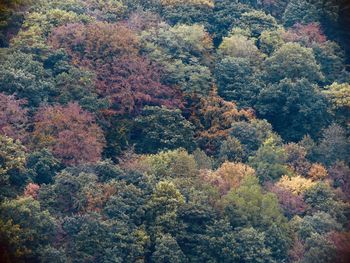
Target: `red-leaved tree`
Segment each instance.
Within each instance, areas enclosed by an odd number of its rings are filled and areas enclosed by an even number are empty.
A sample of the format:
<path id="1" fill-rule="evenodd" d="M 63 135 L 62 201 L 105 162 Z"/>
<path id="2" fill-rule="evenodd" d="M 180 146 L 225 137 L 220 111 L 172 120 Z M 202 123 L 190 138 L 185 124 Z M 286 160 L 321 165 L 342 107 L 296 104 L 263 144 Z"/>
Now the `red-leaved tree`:
<path id="1" fill-rule="evenodd" d="M 26 127 L 28 119 L 27 118 L 27 110 L 21 107 L 26 102 L 23 100 L 18 100 L 13 96 L 8 96 L 0 92 L 0 134 L 16 139 L 24 140 L 26 136 Z"/>
<path id="2" fill-rule="evenodd" d="M 104 146 L 104 139 L 103 134 L 100 128 L 95 122 L 93 115 L 81 109 L 79 105 L 75 103 L 71 103 L 66 106 L 44 106 L 39 108 L 35 116 L 35 123 L 33 135 L 35 146 L 43 147 L 47 147 L 52 150 L 53 154 L 62 161 L 65 165 L 74 165 L 89 162 L 95 162 L 100 160 L 102 150 Z"/>
<path id="3" fill-rule="evenodd" d="M 115 58 L 113 62 L 111 63 L 100 65 L 97 70 L 98 73 L 97 88 L 100 94 L 104 97 L 109 98 L 111 105 L 110 112 L 121 114 L 129 113 L 127 114 L 137 113 L 143 106 L 147 105 L 158 106 L 163 105 L 168 107 L 179 106 L 180 104 L 180 96 L 177 90 L 161 83 L 161 70 L 158 66 L 151 63 L 148 59 L 137 56 L 127 57 L 125 56 L 121 58 Z"/>
<path id="4" fill-rule="evenodd" d="M 305 25 L 299 24 L 297 23 L 290 29 L 285 33 L 283 34 L 283 38 L 288 42 L 299 42 L 303 43 L 306 47 L 311 47 L 313 43 L 316 43 L 321 44 L 327 41 L 327 39 L 318 23 L 312 23 Z"/>
<path id="5" fill-rule="evenodd" d="M 50 45 L 54 48 L 64 48 L 66 51 L 72 58 L 74 64 L 86 66 L 95 69 L 97 64 L 104 64 L 112 61 L 116 57 L 127 56 L 137 54 L 139 44 L 138 37 L 134 34 L 132 30 L 121 24 L 113 24 L 102 22 L 97 22 L 86 25 L 75 23 L 62 26 L 55 29 L 49 39 Z"/>

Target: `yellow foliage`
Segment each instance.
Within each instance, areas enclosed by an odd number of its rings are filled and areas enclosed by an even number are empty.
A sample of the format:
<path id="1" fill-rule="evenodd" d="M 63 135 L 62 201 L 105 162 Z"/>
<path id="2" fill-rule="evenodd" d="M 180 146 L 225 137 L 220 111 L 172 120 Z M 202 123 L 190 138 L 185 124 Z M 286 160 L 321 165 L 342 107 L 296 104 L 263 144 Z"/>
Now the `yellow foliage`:
<path id="1" fill-rule="evenodd" d="M 235 34 L 224 38 L 219 48 L 220 53 L 225 56 L 248 58 L 258 58 L 262 56 L 259 51 L 254 42 L 254 41 L 243 35 L 239 34 Z"/>
<path id="2" fill-rule="evenodd" d="M 316 163 L 314 165 L 313 163 L 308 173 L 308 175 L 312 180 L 316 180 L 323 179 L 327 177 L 328 173 L 326 169 L 323 165 Z"/>
<path id="3" fill-rule="evenodd" d="M 202 171 L 201 176 L 204 180 L 219 188 L 220 192 L 223 194 L 225 194 L 233 188 L 238 188 L 243 178 L 247 176 L 251 176 L 255 175 L 255 170 L 249 166 L 242 163 L 225 162 L 215 171 Z"/>
<path id="4" fill-rule="evenodd" d="M 281 187 L 290 191 L 295 194 L 299 195 L 301 194 L 308 189 L 314 186 L 316 183 L 314 182 L 310 179 L 302 177 L 299 175 L 290 177 L 286 175 L 283 175 L 277 183 L 277 186 Z"/>
<path id="5" fill-rule="evenodd" d="M 350 108 L 350 84 L 348 83 L 339 84 L 335 82 L 331 85 L 327 87 L 327 90 L 323 92 L 329 97 L 335 108 L 342 108 L 342 107 L 346 108 Z"/>

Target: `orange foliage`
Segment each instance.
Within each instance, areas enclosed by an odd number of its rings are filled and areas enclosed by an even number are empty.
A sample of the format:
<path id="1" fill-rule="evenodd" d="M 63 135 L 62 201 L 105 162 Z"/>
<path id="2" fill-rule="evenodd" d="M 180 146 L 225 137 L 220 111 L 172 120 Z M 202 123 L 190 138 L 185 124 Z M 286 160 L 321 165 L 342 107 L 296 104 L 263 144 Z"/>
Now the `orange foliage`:
<path id="1" fill-rule="evenodd" d="M 98 22 L 86 25 L 82 24 L 70 24 L 59 27 L 52 32 L 49 42 L 54 49 L 64 48 L 66 51 L 73 59 L 73 64 L 83 65 L 95 68 L 98 63 L 111 62 L 114 57 L 133 55 L 137 54 L 139 41 L 136 35 L 128 28 L 120 24 L 111 24 L 103 22 Z"/>
<path id="2" fill-rule="evenodd" d="M 243 178 L 249 175 L 255 175 L 255 170 L 249 166 L 242 163 L 224 162 L 220 168 L 215 171 L 205 170 L 201 172 L 201 176 L 203 180 L 219 188 L 221 194 L 224 195 L 233 188 L 238 188 Z"/>
<path id="3" fill-rule="evenodd" d="M 88 188 L 85 193 L 85 195 L 87 202 L 85 209 L 85 212 L 100 212 L 101 210 L 112 195 L 116 194 L 116 188 L 114 184 L 113 183 L 109 184 L 105 184 L 97 183 L 93 189 Z"/>
<path id="4" fill-rule="evenodd" d="M 215 87 L 209 97 L 201 98 L 197 104 L 192 107 L 190 119 L 192 123 L 197 126 L 197 132 L 196 136 L 202 148 L 206 150 L 208 154 L 214 154 L 218 149 L 222 141 L 226 139 L 231 129 L 231 124 L 234 122 L 248 120 L 255 118 L 253 109 L 245 109 L 239 110 L 234 102 L 226 101 L 217 95 Z"/>
<path id="5" fill-rule="evenodd" d="M 98 161 L 101 156 L 102 149 L 104 145 L 104 139 L 102 131 L 95 122 L 93 115 L 81 109 L 79 105 L 75 103 L 71 103 L 66 106 L 44 106 L 39 109 L 35 116 L 35 125 L 33 135 L 35 146 L 33 147 L 47 147 L 53 151 L 54 155 L 68 165 L 73 165 L 81 163 Z"/>
<path id="6" fill-rule="evenodd" d="M 325 167 L 322 165 L 318 163 L 315 163 L 314 165 L 313 163 L 308 173 L 308 176 L 313 180 L 320 180 L 326 178 L 328 175 L 328 173 Z"/>
<path id="7" fill-rule="evenodd" d="M 24 196 L 26 197 L 30 197 L 30 196 L 34 199 L 36 199 L 38 194 L 38 192 L 40 188 L 40 186 L 36 184 L 32 183 L 29 183 L 26 187 L 24 191 Z"/>

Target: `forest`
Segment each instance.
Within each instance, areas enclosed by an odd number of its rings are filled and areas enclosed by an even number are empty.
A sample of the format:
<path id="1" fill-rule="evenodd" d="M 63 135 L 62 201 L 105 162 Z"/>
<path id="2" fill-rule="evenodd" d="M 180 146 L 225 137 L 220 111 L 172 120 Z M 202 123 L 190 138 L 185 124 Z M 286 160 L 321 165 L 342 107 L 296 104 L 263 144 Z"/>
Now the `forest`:
<path id="1" fill-rule="evenodd" d="M 346 0 L 0 0 L 0 263 L 284 263 L 350 263 L 350 3 Z"/>

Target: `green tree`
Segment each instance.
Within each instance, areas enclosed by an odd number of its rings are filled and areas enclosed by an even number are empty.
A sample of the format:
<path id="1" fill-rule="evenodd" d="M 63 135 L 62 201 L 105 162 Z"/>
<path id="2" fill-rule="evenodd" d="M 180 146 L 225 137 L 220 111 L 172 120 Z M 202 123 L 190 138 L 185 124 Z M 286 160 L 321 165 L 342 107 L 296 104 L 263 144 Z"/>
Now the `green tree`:
<path id="1" fill-rule="evenodd" d="M 320 66 L 318 65 L 314 55 L 312 49 L 303 47 L 296 43 L 286 43 L 273 53 L 270 57 L 265 60 L 265 67 L 266 77 L 267 81 L 272 82 L 277 82 L 285 78 L 288 78 L 293 80 L 298 79 L 305 78 L 311 82 L 323 80 L 323 76 L 320 70 Z"/>
<path id="2" fill-rule="evenodd" d="M 249 58 L 233 57 L 226 57 L 218 62 L 215 70 L 215 74 L 218 87 L 218 94 L 226 100 L 231 101 L 235 101 L 239 107 L 247 107 L 255 105 L 256 100 L 259 93 L 263 86 L 263 82 L 261 78 L 261 73 L 258 67 L 254 66 L 253 62 Z"/>
<path id="3" fill-rule="evenodd" d="M 318 135 L 318 131 L 324 127 L 329 122 L 328 103 L 325 97 L 316 86 L 312 84 L 306 79 L 299 79 L 295 80 L 287 79 L 283 79 L 278 83 L 266 86 L 260 93 L 255 106 L 260 117 L 265 118 L 271 123 L 276 131 L 285 139 L 295 141 L 300 140 L 304 135 L 309 134 L 312 136 Z"/>
<path id="4" fill-rule="evenodd" d="M 55 76 L 54 81 L 55 85 L 53 98 L 51 100 L 59 102 L 61 104 L 67 104 L 70 102 L 77 101 L 82 108 L 92 112 L 96 112 L 101 109 L 109 107 L 107 99 L 103 98 L 99 98 L 97 90 L 95 86 L 95 74 L 91 72 L 82 70 L 71 66 L 70 65 L 68 70 Z"/>
<path id="5" fill-rule="evenodd" d="M 193 146 L 193 141 L 194 129 L 191 123 L 184 118 L 179 110 L 173 110 L 162 107 L 145 107 L 141 115 L 135 119 L 135 131 L 132 133 L 136 143 L 136 148 L 138 152 L 153 153 L 157 152 L 159 150 L 174 149 L 179 147 L 183 147 L 191 150 Z"/>
<path id="6" fill-rule="evenodd" d="M 221 57 L 230 56 L 228 57 L 246 58 L 253 62 L 257 64 L 261 61 L 263 56 L 258 49 L 254 41 L 246 36 L 240 33 L 232 32 L 228 37 L 224 37 L 222 42 L 219 47 L 218 52 L 219 56 Z"/>
<path id="7" fill-rule="evenodd" d="M 265 140 L 269 138 L 272 134 L 272 126 L 265 120 L 254 119 L 246 123 L 242 121 L 238 122 L 233 122 L 231 128 L 230 135 L 235 138 L 238 139 L 243 148 L 243 159 L 246 160 L 250 156 L 255 154 L 255 153 Z"/>
<path id="8" fill-rule="evenodd" d="M 319 13 L 315 5 L 309 1 L 305 0 L 291 0 L 286 7 L 285 11 L 284 12 L 282 20 L 283 20 L 285 26 L 289 27 L 292 26 L 297 23 L 307 24 L 311 22 L 315 22 L 319 21 L 320 17 L 319 18 Z"/>
<path id="9" fill-rule="evenodd" d="M 48 184 L 52 182 L 54 177 L 61 167 L 62 166 L 58 159 L 55 158 L 50 151 L 44 148 L 38 151 L 31 152 L 27 158 L 26 167 L 34 182 L 40 184 L 44 184 L 42 183 Z"/>
<path id="10" fill-rule="evenodd" d="M 183 149 L 179 148 L 179 149 L 168 151 L 163 151 L 153 155 L 148 155 L 141 161 L 148 166 L 148 173 L 157 177 L 155 178 L 164 178 L 169 177 L 173 178 L 190 177 L 194 177 L 197 172 L 197 165 L 195 160 L 193 156 L 189 154 Z"/>
<path id="11" fill-rule="evenodd" d="M 283 29 L 278 29 L 276 30 L 266 30 L 261 33 L 258 41 L 259 45 L 258 45 L 260 50 L 266 54 L 270 56 L 284 44 L 284 39 L 283 41 L 282 35 L 284 31 Z"/>
<path id="12" fill-rule="evenodd" d="M 211 33 L 215 33 L 214 42 L 216 46 L 220 43 L 223 37 L 227 35 L 232 26 L 239 23 L 239 19 L 243 13 L 247 12 L 252 11 L 252 7 L 241 1 L 223 0 L 216 0 L 214 5 L 213 16 L 211 23 L 212 25 L 211 29 Z"/>
<path id="13" fill-rule="evenodd" d="M 341 82 L 350 80 L 349 74 L 345 71 L 345 55 L 343 51 L 339 45 L 335 42 L 331 41 L 327 41 L 323 43 L 315 43 L 311 46 L 315 55 L 316 60 L 319 65 L 323 75 L 325 76 L 324 83 L 326 84 L 330 84 L 333 82 L 337 81 Z"/>
<path id="14" fill-rule="evenodd" d="M 277 22 L 273 16 L 269 15 L 262 11 L 250 11 L 252 12 L 248 12 L 241 14 L 243 15 L 239 18 L 243 28 L 249 29 L 250 32 L 252 37 L 259 37 L 264 30 L 273 30 L 277 29 Z"/>
<path id="15" fill-rule="evenodd" d="M 36 107 L 41 103 L 47 101 L 49 95 L 53 88 L 53 83 L 50 74 L 44 68 L 43 64 L 34 60 L 32 55 L 25 54 L 20 52 L 14 52 L 12 53 L 7 53 L 1 56 L 0 57 L 0 91 L 10 95 L 16 93 L 19 98 L 26 99 L 31 107 Z"/>
<path id="16" fill-rule="evenodd" d="M 29 179 L 26 173 L 26 167 L 25 167 L 27 155 L 25 147 L 18 141 L 15 141 L 11 138 L 4 136 L 0 135 L 0 185 L 1 192 L 0 199 L 7 196 L 15 196 L 21 188 L 25 185 L 27 180 Z"/>
<path id="17" fill-rule="evenodd" d="M 264 193 L 256 177 L 254 176 L 246 176 L 242 181 L 239 187 L 230 191 L 224 199 L 223 202 L 225 214 L 233 227 L 253 227 L 259 230 L 264 231 L 273 224 L 287 232 L 288 228 L 286 224 L 287 220 L 283 215 L 280 209 L 277 198 L 273 193 Z"/>
<path id="18" fill-rule="evenodd" d="M 350 128 L 350 123 L 347 116 L 349 116 L 350 114 L 350 84 L 346 83 L 342 83 L 342 84 L 336 82 L 331 85 L 324 88 L 326 89 L 323 92 L 331 102 L 332 106 L 331 107 L 332 112 L 340 123 L 341 124 L 345 127 L 346 127 Z"/>
<path id="19" fill-rule="evenodd" d="M 39 202 L 30 198 L 25 198 L 21 197 L 16 199 L 4 201 L 0 206 L 1 211 L 0 222 L 12 225 L 12 231 L 21 230 L 17 233 L 19 236 L 19 242 L 10 247 L 8 253 L 11 255 L 16 255 L 16 252 L 20 254 L 16 260 L 35 261 L 39 255 L 41 246 L 48 245 L 53 239 L 55 235 L 55 220 L 49 213 L 47 210 L 42 210 Z M 4 231 L 3 227 L 0 231 Z"/>
<path id="20" fill-rule="evenodd" d="M 165 78 L 162 80 L 167 84 L 179 86 L 185 94 L 190 95 L 194 93 L 201 95 L 208 95 L 210 91 L 211 87 L 212 78 L 209 66 L 212 59 L 211 54 L 213 47 L 211 38 L 202 25 L 197 24 L 189 26 L 180 24 L 172 27 L 163 24 L 158 28 L 143 32 L 142 36 L 143 50 L 147 53 L 151 60 L 156 62 L 165 68 Z"/>
<path id="21" fill-rule="evenodd" d="M 303 263 L 320 263 L 335 262 L 336 258 L 336 248 L 332 242 L 325 237 L 321 235 L 317 234 L 312 234 L 311 237 L 306 240 L 306 245 L 305 243 L 306 251 L 302 260 L 300 261 Z"/>
<path id="22" fill-rule="evenodd" d="M 350 158 L 350 144 L 349 139 L 346 135 L 346 131 L 340 126 L 336 124 L 333 124 L 323 130 L 322 135 L 319 141 L 319 143 L 316 147 L 315 151 L 316 159 L 321 162 L 328 166 L 332 165 L 337 161 L 342 161 L 349 162 Z"/>
<path id="23" fill-rule="evenodd" d="M 165 263 L 170 262 L 179 263 L 186 262 L 186 258 L 184 254 L 174 238 L 169 234 L 164 234 L 157 238 L 155 244 L 155 250 L 152 254 L 152 262 L 159 263 Z"/>
<path id="24" fill-rule="evenodd" d="M 288 166 L 286 165 L 287 155 L 284 148 L 283 148 L 275 137 L 268 138 L 256 152 L 255 156 L 251 157 L 249 161 L 253 168 L 255 168 L 257 176 L 261 182 L 272 180 L 278 180 L 282 176 L 290 173 Z"/>
<path id="25" fill-rule="evenodd" d="M 178 211 L 180 207 L 184 205 L 185 201 L 184 197 L 172 182 L 168 181 L 161 181 L 156 184 L 154 191 L 149 201 L 146 205 L 147 209 L 147 213 L 146 215 L 147 221 L 150 226 L 150 230 L 151 236 L 154 240 L 159 234 L 164 234 L 168 233 L 172 235 L 179 234 L 182 229 L 183 229 L 183 225 L 178 217 Z"/>
<path id="26" fill-rule="evenodd" d="M 238 256 L 240 262 L 250 263 L 257 262 L 261 263 L 270 262 L 273 260 L 271 256 L 271 251 L 265 244 L 265 234 L 256 230 L 252 227 L 244 228 L 238 231 L 235 236 L 235 239 L 237 243 L 236 252 Z"/>

